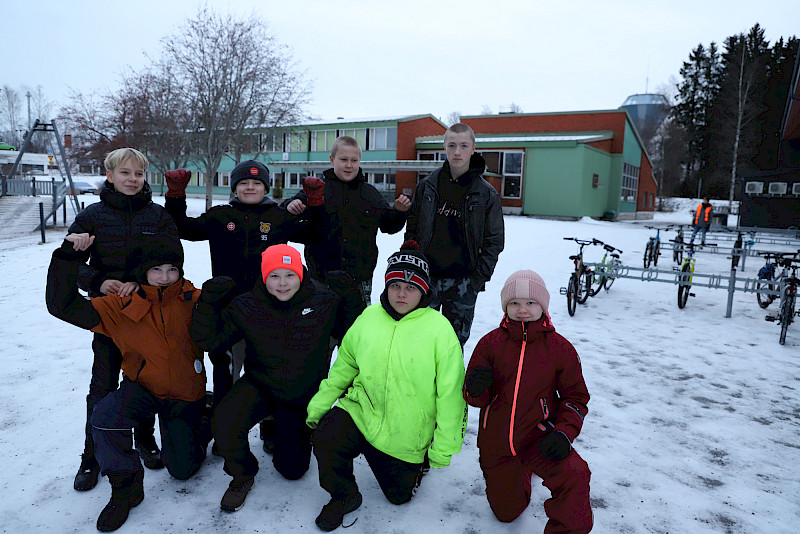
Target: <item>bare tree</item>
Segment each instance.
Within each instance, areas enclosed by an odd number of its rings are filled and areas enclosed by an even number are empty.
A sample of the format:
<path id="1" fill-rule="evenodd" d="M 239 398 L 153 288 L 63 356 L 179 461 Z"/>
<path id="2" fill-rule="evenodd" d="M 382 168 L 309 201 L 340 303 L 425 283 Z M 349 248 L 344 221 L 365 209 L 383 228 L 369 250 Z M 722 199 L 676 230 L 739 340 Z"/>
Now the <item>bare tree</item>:
<path id="1" fill-rule="evenodd" d="M 482 109 L 480 115 L 491 115 L 494 113 L 493 112 L 490 106 L 489 106 L 485 104 L 482 107 Z"/>
<path id="2" fill-rule="evenodd" d="M 523 113 L 523 109 L 519 105 L 514 102 L 512 102 L 509 106 L 509 113 Z"/>
<path id="3" fill-rule="evenodd" d="M 20 115 L 21 113 L 21 101 L 19 92 L 8 85 L 4 85 L 0 91 L 0 116 L 3 122 L 0 125 L 0 131 L 4 137 L 8 138 L 8 142 L 12 142 L 19 147 L 22 141 Z"/>
<path id="4" fill-rule="evenodd" d="M 193 153 L 204 169 L 206 182 L 206 206 L 211 207 L 212 191 L 217 171 L 224 157 L 236 150 L 235 145 L 241 142 L 245 131 L 267 130 L 300 121 L 310 89 L 298 71 L 286 47 L 279 45 L 269 32 L 266 22 L 254 15 L 242 20 L 230 14 L 223 17 L 205 7 L 200 8 L 196 16 L 163 40 L 162 69 L 170 73 L 181 96 L 189 105 L 192 124 Z"/>
<path id="5" fill-rule="evenodd" d="M 445 120 L 445 124 L 449 127 L 455 124 L 460 122 L 461 113 L 458 111 L 451 111 L 447 116 Z"/>

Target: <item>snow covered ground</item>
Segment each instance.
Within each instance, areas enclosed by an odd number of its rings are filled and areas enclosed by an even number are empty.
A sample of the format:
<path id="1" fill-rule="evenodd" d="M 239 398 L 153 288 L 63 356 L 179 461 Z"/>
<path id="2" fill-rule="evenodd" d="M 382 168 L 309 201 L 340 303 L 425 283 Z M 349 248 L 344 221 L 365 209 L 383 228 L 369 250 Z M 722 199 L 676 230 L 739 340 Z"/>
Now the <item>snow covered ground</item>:
<path id="1" fill-rule="evenodd" d="M 578 348 L 591 398 L 585 426 L 575 445 L 593 470 L 591 490 L 596 533 L 795 533 L 800 531 L 800 322 L 791 326 L 785 346 L 778 345 L 778 326 L 766 322 L 753 294 L 735 293 L 732 318 L 725 318 L 727 291 L 697 287 L 684 310 L 676 308 L 677 285 L 621 279 L 569 316 L 559 288 L 566 285 L 577 246 L 562 237 L 598 238 L 624 250 L 623 263 L 640 267 L 650 221 L 608 223 L 587 219 L 569 222 L 509 216 L 505 218 L 507 240 L 494 277 L 479 298 L 476 317 L 464 357 L 468 359 L 477 340 L 500 322 L 499 292 L 507 276 L 517 269 L 531 268 L 543 275 L 551 294 L 551 314 L 557 329 Z M 2 532 L 94 532 L 96 518 L 111 492 L 105 479 L 91 492 L 79 493 L 71 489 L 82 446 L 85 403 L 91 365 L 90 334 L 49 316 L 43 303 L 48 258 L 60 239 L 50 231 L 47 243 L 0 251 L 0 303 L 4 364 L 0 369 L 0 452 L 2 466 L 0 520 Z M 301 481 L 288 482 L 275 473 L 253 430 L 250 442 L 262 466 L 245 507 L 234 515 L 221 512 L 218 503 L 230 479 L 222 472 L 222 460 L 211 455 L 196 476 L 184 482 L 171 479 L 164 470 L 145 473 L 145 499 L 119 532 L 318 532 L 313 519 L 329 497 L 318 485 L 315 463 Z M 448 469 L 430 471 L 412 502 L 399 508 L 386 502 L 363 459 L 356 460 L 356 476 L 365 500 L 361 508 L 345 518 L 353 533 L 541 533 L 546 521 L 542 506 L 548 492 L 535 480 L 531 506 L 512 525 L 496 522 L 486 502 L 476 446 L 477 411 L 471 408 L 465 444 Z M 186 277 L 199 285 L 211 275 L 207 244 L 186 242 Z M 386 257 L 400 246 L 401 235 L 380 236 L 373 300 L 378 298 Z M 698 255 L 697 272 L 729 273 L 730 261 L 723 255 Z M 672 214 L 657 214 L 654 223 L 688 222 L 694 201 Z M 749 257 L 743 276 L 755 277 L 760 261 Z M 190 198 L 190 213 L 200 214 L 204 202 Z M 598 260 L 599 248 L 590 249 L 587 260 Z M 662 256 L 659 267 L 670 269 L 669 256 Z"/>

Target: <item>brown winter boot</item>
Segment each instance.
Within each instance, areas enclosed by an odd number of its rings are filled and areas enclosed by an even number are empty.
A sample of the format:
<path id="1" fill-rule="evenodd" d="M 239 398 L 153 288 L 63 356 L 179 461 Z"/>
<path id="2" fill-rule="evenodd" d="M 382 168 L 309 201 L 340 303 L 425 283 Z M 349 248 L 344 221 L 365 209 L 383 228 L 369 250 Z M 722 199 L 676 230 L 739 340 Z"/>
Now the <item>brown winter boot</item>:
<path id="1" fill-rule="evenodd" d="M 140 504 L 144 498 L 143 483 L 144 471 L 141 470 L 134 474 L 118 475 L 109 474 L 108 476 L 112 489 L 111 499 L 99 515 L 97 522 L 97 529 L 102 532 L 110 532 L 118 529 L 124 524 L 128 517 L 130 509 Z"/>

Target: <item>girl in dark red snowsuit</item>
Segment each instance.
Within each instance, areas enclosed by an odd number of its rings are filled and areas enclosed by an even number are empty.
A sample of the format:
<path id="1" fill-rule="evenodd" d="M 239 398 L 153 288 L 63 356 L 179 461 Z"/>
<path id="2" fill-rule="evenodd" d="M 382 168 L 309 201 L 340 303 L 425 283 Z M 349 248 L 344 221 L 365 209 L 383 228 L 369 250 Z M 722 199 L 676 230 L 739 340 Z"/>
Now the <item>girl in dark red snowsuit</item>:
<path id="1" fill-rule="evenodd" d="M 486 481 L 486 494 L 493 512 L 500 521 L 510 522 L 517 518 L 529 504 L 531 495 L 531 475 L 537 475 L 552 494 L 543 506 L 549 519 L 544 534 L 583 534 L 591 531 L 593 522 L 589 498 L 590 471 L 587 464 L 570 445 L 580 432 L 590 398 L 582 375 L 580 359 L 572 345 L 556 332 L 547 313 L 549 294 L 541 277 L 533 271 L 517 271 L 507 280 L 500 295 L 505 315 L 499 327 L 486 335 L 478 342 L 468 365 L 464 390 L 465 399 L 470 405 L 480 408 L 480 424 L 477 443 L 480 451 L 480 465 Z"/>

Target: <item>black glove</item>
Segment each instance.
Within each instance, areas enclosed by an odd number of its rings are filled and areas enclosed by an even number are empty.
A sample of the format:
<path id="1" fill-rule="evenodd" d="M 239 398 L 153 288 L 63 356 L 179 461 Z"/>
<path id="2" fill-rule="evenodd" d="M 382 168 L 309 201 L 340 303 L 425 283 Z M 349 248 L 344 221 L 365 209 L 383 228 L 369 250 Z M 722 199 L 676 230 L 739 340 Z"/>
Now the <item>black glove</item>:
<path id="1" fill-rule="evenodd" d="M 206 281 L 202 286 L 201 301 L 210 305 L 216 308 L 221 308 L 233 295 L 233 291 L 236 285 L 233 279 L 227 276 L 217 276 Z"/>
<path id="2" fill-rule="evenodd" d="M 465 382 L 465 386 L 469 394 L 473 397 L 479 397 L 484 391 L 493 384 L 493 369 L 490 367 L 478 367 L 471 370 L 467 376 Z"/>
<path id="3" fill-rule="evenodd" d="M 552 461 L 559 461 L 564 459 L 570 454 L 571 448 L 571 443 L 568 437 L 561 431 L 555 430 L 544 437 L 538 445 L 543 457 Z"/>

